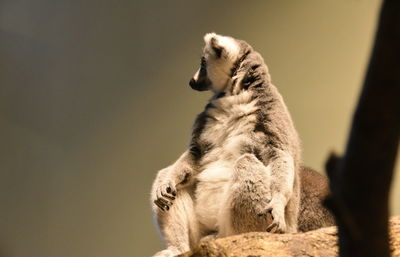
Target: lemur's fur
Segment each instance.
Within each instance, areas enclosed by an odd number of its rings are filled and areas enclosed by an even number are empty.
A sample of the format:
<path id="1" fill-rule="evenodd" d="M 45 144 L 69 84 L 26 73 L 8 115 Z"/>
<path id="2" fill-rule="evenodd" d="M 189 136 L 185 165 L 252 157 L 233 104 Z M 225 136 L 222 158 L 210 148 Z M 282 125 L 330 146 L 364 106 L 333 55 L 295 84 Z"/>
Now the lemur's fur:
<path id="1" fill-rule="evenodd" d="M 215 92 L 202 113 L 198 115 L 194 125 L 189 149 L 172 165 L 160 171 L 153 185 L 151 197 L 153 209 L 163 238 L 168 248 L 154 256 L 173 256 L 186 251 L 197 244 L 202 237 L 212 234 L 221 237 L 252 231 L 267 231 L 277 233 L 296 232 L 298 228 L 298 218 L 300 207 L 300 143 L 290 115 L 282 98 L 277 89 L 271 82 L 267 67 L 261 55 L 245 42 L 230 37 L 209 33 L 204 36 L 205 44 L 200 68 L 189 83 L 192 88 L 199 91 L 210 90 Z"/>

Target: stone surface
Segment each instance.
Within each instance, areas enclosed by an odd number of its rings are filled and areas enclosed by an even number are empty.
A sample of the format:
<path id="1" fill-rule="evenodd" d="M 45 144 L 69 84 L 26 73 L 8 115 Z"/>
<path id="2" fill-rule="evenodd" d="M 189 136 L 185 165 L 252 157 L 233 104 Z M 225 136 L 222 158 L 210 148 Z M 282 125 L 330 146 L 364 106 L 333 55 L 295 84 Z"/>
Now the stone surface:
<path id="1" fill-rule="evenodd" d="M 254 232 L 202 242 L 198 247 L 190 252 L 180 255 L 180 257 L 265 257 L 288 256 L 301 256 L 332 257 L 338 255 L 337 238 L 337 228 L 333 226 L 303 233 L 289 234 L 274 234 L 263 232 Z M 400 216 L 391 217 L 390 224 L 390 242 L 392 250 L 392 256 L 400 256 Z"/>

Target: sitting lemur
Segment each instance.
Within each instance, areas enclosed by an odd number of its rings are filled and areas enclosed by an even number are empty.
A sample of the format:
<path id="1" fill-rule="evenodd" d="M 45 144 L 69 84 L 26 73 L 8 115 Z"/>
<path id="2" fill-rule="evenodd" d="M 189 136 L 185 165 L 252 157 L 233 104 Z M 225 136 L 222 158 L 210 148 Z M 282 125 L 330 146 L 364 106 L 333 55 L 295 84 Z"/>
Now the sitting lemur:
<path id="1" fill-rule="evenodd" d="M 200 67 L 188 84 L 197 91 L 210 90 L 214 93 L 203 111 L 197 117 L 194 124 L 189 148 L 172 165 L 159 171 L 152 187 L 151 200 L 154 214 L 162 236 L 167 246 L 165 250 L 158 252 L 155 256 L 174 256 L 182 253 L 197 245 L 200 240 L 207 236 L 223 237 L 246 232 L 261 231 L 276 233 L 291 233 L 299 231 L 306 231 L 333 224 L 333 218 L 320 203 L 328 191 L 326 178 L 301 164 L 301 155 L 300 142 L 291 117 L 281 95 L 272 83 L 266 64 L 260 54 L 244 41 L 225 36 L 209 33 L 204 36 L 205 45 Z"/>

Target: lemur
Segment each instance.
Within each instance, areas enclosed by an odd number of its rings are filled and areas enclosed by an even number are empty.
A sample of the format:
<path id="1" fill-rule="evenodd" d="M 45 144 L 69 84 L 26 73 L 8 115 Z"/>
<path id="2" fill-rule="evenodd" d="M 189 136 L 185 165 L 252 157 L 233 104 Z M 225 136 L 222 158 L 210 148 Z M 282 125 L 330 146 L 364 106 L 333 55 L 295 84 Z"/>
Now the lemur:
<path id="1" fill-rule="evenodd" d="M 166 250 L 158 252 L 155 256 L 174 256 L 182 253 L 197 245 L 201 238 L 210 235 L 221 237 L 252 231 L 265 231 L 275 233 L 292 233 L 298 231 L 298 220 L 304 229 L 313 228 L 320 225 L 308 220 L 299 220 L 300 202 L 300 160 L 301 156 L 300 141 L 287 108 L 277 88 L 272 84 L 268 69 L 260 54 L 244 41 L 208 32 L 204 37 L 205 45 L 199 69 L 189 83 L 192 89 L 200 91 L 211 90 L 213 95 L 203 111 L 196 118 L 193 128 L 189 149 L 182 154 L 175 163 L 159 171 L 152 187 L 151 198 L 153 211 L 162 236 L 167 246 Z"/>

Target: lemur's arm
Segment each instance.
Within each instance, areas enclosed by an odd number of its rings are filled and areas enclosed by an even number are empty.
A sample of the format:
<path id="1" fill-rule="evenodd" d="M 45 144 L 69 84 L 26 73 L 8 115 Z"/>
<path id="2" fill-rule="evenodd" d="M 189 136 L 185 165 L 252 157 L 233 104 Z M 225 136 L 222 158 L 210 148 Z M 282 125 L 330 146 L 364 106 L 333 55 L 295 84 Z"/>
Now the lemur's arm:
<path id="1" fill-rule="evenodd" d="M 153 202 L 162 210 L 169 210 L 169 207 L 177 194 L 177 190 L 187 187 L 191 185 L 195 176 L 200 170 L 196 168 L 196 164 L 201 155 L 199 140 L 203 128 L 207 118 L 206 112 L 204 111 L 198 115 L 194 124 L 190 145 L 189 149 L 184 152 L 175 162 L 175 163 L 164 169 L 159 172 L 155 181 L 153 184 L 152 197 Z"/>
<path id="2" fill-rule="evenodd" d="M 189 186 L 193 180 L 195 170 L 194 165 L 193 157 L 190 151 L 188 150 L 181 155 L 175 163 L 159 171 L 153 185 L 152 192 L 152 200 L 154 204 L 164 211 L 169 210 L 169 206 L 171 206 L 177 194 L 177 190 Z"/>
<path id="3" fill-rule="evenodd" d="M 294 190 L 294 184 L 296 173 L 294 165 L 294 161 L 291 155 L 286 152 L 281 150 L 277 150 L 275 158 L 271 161 L 269 165 L 271 169 L 270 187 L 271 191 L 271 200 L 269 204 L 269 207 L 273 217 L 274 221 L 267 229 L 267 231 L 275 230 L 275 229 L 286 232 L 285 215 L 285 209 L 289 201 L 289 199 L 293 198 Z"/>
<path id="4" fill-rule="evenodd" d="M 195 175 L 194 159 L 192 153 L 188 150 L 182 154 L 174 164 L 170 166 L 171 171 L 170 172 L 170 178 L 174 183 L 175 189 L 178 189 L 186 187 L 190 185 L 193 180 L 193 176 Z"/>

